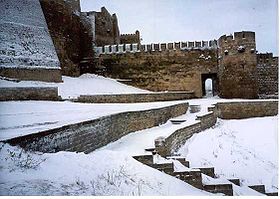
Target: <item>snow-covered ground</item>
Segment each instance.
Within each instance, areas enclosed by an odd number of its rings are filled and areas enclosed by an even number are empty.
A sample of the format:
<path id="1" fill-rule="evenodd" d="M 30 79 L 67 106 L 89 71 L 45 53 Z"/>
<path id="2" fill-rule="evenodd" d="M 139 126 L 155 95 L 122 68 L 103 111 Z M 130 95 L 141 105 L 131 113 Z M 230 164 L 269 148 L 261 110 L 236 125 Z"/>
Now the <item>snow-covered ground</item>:
<path id="1" fill-rule="evenodd" d="M 63 82 L 61 83 L 52 83 L 36 81 L 24 81 L 16 82 L 4 80 L 0 80 L 0 87 L 58 87 L 58 91 L 60 96 L 64 99 L 76 98 L 81 95 L 98 94 L 115 94 L 138 93 L 149 93 L 150 91 L 143 90 L 138 88 L 126 85 L 121 83 L 114 79 L 106 78 L 105 77 L 92 74 L 84 74 L 77 78 L 74 77 L 62 76 Z"/>
<path id="2" fill-rule="evenodd" d="M 267 192 L 278 192 L 278 135 L 277 124 L 278 116 L 273 117 L 256 118 L 237 120 L 221 120 L 220 118 L 214 128 L 209 129 L 197 134 L 190 138 L 182 148 L 177 152 L 182 156 L 186 157 L 190 162 L 192 167 L 200 167 L 215 166 L 215 172 L 220 176 L 228 178 L 240 178 L 243 185 L 265 184 Z"/>
<path id="3" fill-rule="evenodd" d="M 218 102 L 231 101 L 249 101 L 237 99 L 227 100 L 213 97 L 202 99 L 196 99 L 181 101 L 127 104 L 85 104 L 69 102 L 31 101 L 18 101 L 0 102 L 0 139 L 5 139 L 29 133 L 33 133 L 44 130 L 69 124 L 97 118 L 102 116 L 127 111 L 157 108 L 184 102 L 188 102 L 192 105 L 201 105 L 201 112 L 192 114 L 189 112 L 176 118 L 187 120 L 183 124 L 175 125 L 169 121 L 162 125 L 152 128 L 128 134 L 115 142 L 109 144 L 89 154 L 70 152 L 60 152 L 52 154 L 30 153 L 23 151 L 19 148 L 0 144 L 0 195 L 211 195 L 211 194 L 197 189 L 177 179 L 142 164 L 132 158 L 133 155 L 148 154 L 144 149 L 154 147 L 154 140 L 160 136 L 168 136 L 176 130 L 195 122 L 196 115 L 207 113 L 207 107 Z M 212 165 L 221 178 L 215 179 L 203 175 L 203 183 L 210 184 L 218 181 L 228 183 L 227 178 L 238 177 L 242 179 L 242 187 L 233 185 L 234 195 L 259 195 L 259 193 L 247 188 L 246 184 L 265 184 L 268 191 L 276 191 L 278 170 L 277 157 L 277 117 L 269 117 L 244 120 L 219 120 L 215 129 L 210 129 L 193 136 L 180 151 L 190 162 L 193 167 Z M 22 81 L 17 83 L 0 79 L 0 87 L 15 86 L 54 86 L 59 88 L 59 94 L 64 98 L 72 98 L 84 94 L 101 94 L 136 93 L 149 92 L 122 84 L 114 80 L 94 75 L 87 74 L 77 78 L 63 77 L 64 83 L 53 83 Z M 176 170 L 186 169 L 174 162 Z M 155 162 L 167 161 L 159 157 Z M 191 151 L 192 144 L 199 148 Z M 201 149 L 202 146 L 207 148 L 207 153 Z"/>
<path id="4" fill-rule="evenodd" d="M 217 102 L 222 101 L 236 101 L 234 100 L 229 100 L 214 98 L 210 98 L 208 99 L 197 99 L 181 101 L 160 102 L 144 103 L 120 104 L 95 104 L 77 103 L 66 101 L 62 102 L 42 101 L 16 101 L 0 102 L 0 140 L 8 139 L 14 137 L 34 133 L 41 131 L 63 126 L 69 124 L 90 120 L 103 116 L 123 112 L 129 111 L 144 110 L 172 105 L 185 102 L 189 102 L 191 104 L 201 104 L 201 110 L 200 114 L 206 113 L 208 107 Z M 194 116 L 193 120 L 194 122 L 195 115 Z"/>
<path id="5" fill-rule="evenodd" d="M 154 146 L 154 139 L 160 136 L 168 136 L 177 129 L 195 122 L 195 115 L 204 113 L 208 105 L 212 103 L 206 100 L 194 100 L 190 104 L 197 104 L 202 101 L 203 106 L 201 112 L 193 114 L 187 113 L 176 118 L 188 120 L 180 125 L 174 125 L 170 121 L 160 126 L 128 134 L 115 142 L 109 144 L 87 155 L 82 153 L 64 152 L 60 152 L 53 154 L 29 154 L 24 153 L 20 156 L 20 149 L 6 145 L 3 148 L 0 152 L 0 164 L 3 165 L 0 169 L 0 193 L 3 195 L 108 195 L 199 195 L 210 194 L 201 191 L 175 178 L 162 173 L 138 162 L 133 159 L 132 155 L 146 154 L 144 148 L 149 148 Z M 257 169 L 266 171 L 268 164 L 265 151 L 262 152 L 263 156 L 259 156 L 247 159 L 243 154 L 247 154 L 254 153 L 255 149 L 247 146 L 249 142 L 244 141 L 245 137 L 249 140 L 250 136 L 244 135 L 243 139 L 236 139 L 236 148 L 241 155 L 239 159 L 241 165 L 239 169 L 255 171 L 256 165 L 259 165 Z M 270 118 L 260 118 L 271 122 L 257 126 L 259 132 L 265 132 L 270 131 L 267 136 L 271 135 L 274 128 L 268 129 L 267 125 L 273 126 L 278 125 L 274 116 Z M 233 185 L 235 195 L 259 195 L 258 193 L 243 186 L 239 187 Z M 223 175 L 224 167 L 221 169 L 214 164 L 209 164 L 209 166 L 215 166 L 217 172 L 220 176 L 218 181 L 228 183 L 226 179 L 227 175 Z M 245 132 L 255 132 L 255 127 L 250 123 L 245 123 L 241 127 L 248 130 Z M 206 176 L 203 176 L 204 183 L 212 183 L 217 181 Z M 267 150 L 273 155 L 277 150 L 271 145 Z M 201 166 L 191 159 L 187 157 L 193 167 L 197 166 Z M 269 176 L 277 175 L 277 164 L 274 170 L 268 169 L 273 172 Z M 230 177 L 238 177 L 233 168 Z M 249 119 L 259 124 L 259 118 Z M 268 179 L 269 177 L 262 178 L 257 174 L 255 179 Z M 210 130 L 207 130 L 194 136 L 195 138 Z M 198 146 L 206 146 L 209 148 L 208 142 Z M 197 159 L 201 161 L 204 160 L 199 158 L 201 154 L 197 154 Z M 251 182 L 251 184 L 258 184 L 259 180 Z M 265 148 L 257 145 L 259 151 Z M 247 166 L 242 162 L 251 161 Z M 203 150 L 195 150 L 203 154 Z M 267 140 L 273 140 L 276 138 L 267 138 Z M 218 124 L 222 124 L 220 119 Z M 264 164 L 259 164 L 262 160 Z M 158 161 L 164 161 L 158 158 Z M 242 184 L 248 184 L 242 181 Z"/>
<path id="6" fill-rule="evenodd" d="M 235 100 L 229 100 L 214 98 L 197 99 L 181 101 L 163 102 L 142 103 L 124 104 L 97 104 L 75 103 L 67 101 L 62 102 L 42 101 L 16 101 L 0 102 L 0 140 L 2 140 L 18 136 L 37 132 L 74 123 L 95 119 L 102 116 L 129 111 L 153 109 L 185 102 L 189 102 L 191 104 L 201 104 L 201 110 L 200 114 L 206 113 L 209 106 L 218 102 L 227 101 L 237 101 Z"/>
<path id="7" fill-rule="evenodd" d="M 0 140 L 2 140 L 23 135 L 34 133 L 45 130 L 66 125 L 98 118 L 107 115 L 129 111 L 144 110 L 163 107 L 176 104 L 181 102 L 160 102 L 148 103 L 126 104 L 93 104 L 77 103 L 66 101 L 62 102 L 42 101 L 10 101 L 8 102 L 0 102 Z"/>
<path id="8" fill-rule="evenodd" d="M 97 151 L 87 155 L 82 153 L 66 152 L 60 152 L 53 154 L 26 154 L 24 151 L 20 156 L 21 150 L 15 147 L 4 145 L 0 152 L 0 195 L 210 195 L 212 194 L 197 189 L 186 183 L 142 164 L 124 153 L 108 150 Z"/>

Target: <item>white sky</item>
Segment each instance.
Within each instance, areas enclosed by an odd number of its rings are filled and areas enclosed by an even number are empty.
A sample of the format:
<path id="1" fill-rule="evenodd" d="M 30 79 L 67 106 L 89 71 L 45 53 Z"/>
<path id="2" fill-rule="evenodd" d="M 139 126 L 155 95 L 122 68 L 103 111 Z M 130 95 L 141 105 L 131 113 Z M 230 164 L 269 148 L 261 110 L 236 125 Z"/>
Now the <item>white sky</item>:
<path id="1" fill-rule="evenodd" d="M 278 15 L 277 0 L 81 0 L 81 5 L 82 11 L 100 11 L 101 6 L 105 6 L 111 14 L 116 13 L 118 18 L 120 31 L 122 33 L 134 33 L 138 28 L 142 38 L 142 43 L 171 42 L 177 41 L 200 40 L 206 40 L 217 39 L 222 35 L 244 30 L 252 31 L 256 31 L 257 49 L 260 52 L 272 52 L 278 56 Z"/>

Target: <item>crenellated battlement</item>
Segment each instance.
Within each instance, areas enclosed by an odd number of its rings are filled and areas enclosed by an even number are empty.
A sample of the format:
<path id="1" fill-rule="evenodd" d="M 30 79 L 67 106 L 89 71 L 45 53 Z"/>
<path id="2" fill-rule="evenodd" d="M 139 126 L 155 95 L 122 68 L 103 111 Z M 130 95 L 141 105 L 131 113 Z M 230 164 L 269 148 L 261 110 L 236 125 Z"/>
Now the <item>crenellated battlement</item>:
<path id="1" fill-rule="evenodd" d="M 218 42 L 219 66 L 219 70 L 220 96 L 227 98 L 237 97 L 238 98 L 257 98 L 258 94 L 257 72 L 256 68 L 257 62 L 256 50 L 255 33 L 248 31 L 243 31 L 239 32 L 236 32 L 232 35 L 224 35 L 219 38 Z"/>
<path id="2" fill-rule="evenodd" d="M 261 53 L 257 54 L 257 60 L 258 64 L 273 63 L 278 63 L 278 57 L 274 56 L 273 57 L 273 53 Z"/>
<path id="3" fill-rule="evenodd" d="M 123 44 L 131 44 L 136 43 L 140 44 L 140 33 L 137 29 L 135 32 L 136 33 L 128 34 L 121 34 L 120 37 L 120 43 Z"/>
<path id="4" fill-rule="evenodd" d="M 121 34 L 121 36 L 135 36 L 137 34 L 133 33 L 129 33 L 125 34 Z"/>
<path id="5" fill-rule="evenodd" d="M 98 56 L 101 54 L 117 54 L 126 53 L 147 52 L 157 52 L 175 50 L 191 50 L 202 49 L 200 50 L 207 49 L 217 49 L 217 40 L 211 40 L 209 41 L 190 41 L 182 42 L 164 43 L 160 43 L 144 44 L 140 45 L 139 43 L 127 44 L 110 45 L 106 45 L 101 47 L 95 47 L 96 56 Z"/>
<path id="6" fill-rule="evenodd" d="M 221 36 L 218 40 L 218 47 L 223 50 L 229 50 L 234 49 L 238 51 L 246 50 L 245 49 L 247 47 L 247 49 L 250 48 L 249 50 L 255 52 L 255 32 L 247 31 L 242 31 L 240 32 L 234 32 L 234 35 L 230 34 L 231 35 L 225 35 Z M 245 48 L 244 49 L 240 49 L 243 48 Z"/>

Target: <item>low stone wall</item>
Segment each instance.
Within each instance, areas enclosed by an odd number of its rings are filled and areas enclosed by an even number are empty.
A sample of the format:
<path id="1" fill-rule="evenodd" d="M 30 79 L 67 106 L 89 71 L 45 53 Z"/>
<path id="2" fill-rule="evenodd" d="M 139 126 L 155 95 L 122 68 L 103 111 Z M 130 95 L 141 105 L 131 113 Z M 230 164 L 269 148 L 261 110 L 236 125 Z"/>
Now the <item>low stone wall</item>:
<path id="1" fill-rule="evenodd" d="M 160 145 L 156 145 L 156 150 L 160 155 L 164 157 L 174 155 L 174 151 L 175 153 L 181 146 L 185 144 L 186 140 L 188 140 L 194 134 L 202 131 L 201 128 L 201 122 L 197 122 L 189 126 L 177 130 L 169 136 L 168 137 L 164 139 L 163 143 Z"/>
<path id="2" fill-rule="evenodd" d="M 172 134 L 166 138 L 159 137 L 160 140 L 155 140 L 155 146 L 157 151 L 160 155 L 165 157 L 167 156 L 174 155 L 179 148 L 184 145 L 187 140 L 194 134 L 202 131 L 215 125 L 218 117 L 222 119 L 241 119 L 254 117 L 258 117 L 273 116 L 278 114 L 278 101 L 248 101 L 246 102 L 228 102 L 218 103 L 213 107 L 209 107 L 208 110 L 212 111 L 204 115 L 198 116 L 197 117 L 198 122 L 177 130 Z"/>
<path id="3" fill-rule="evenodd" d="M 191 92 L 176 92 L 156 93 L 148 93 L 130 94 L 126 94 L 106 95 L 81 95 L 77 100 L 78 102 L 95 103 L 131 103 L 146 102 L 163 101 L 182 100 L 194 98 L 194 92 L 190 91 Z"/>
<path id="4" fill-rule="evenodd" d="M 106 145 L 109 143 L 117 140 L 128 133 L 153 127 L 164 123 L 169 119 L 186 113 L 188 107 L 188 103 L 182 103 L 166 107 L 141 111 L 125 112 L 103 117 L 93 120 L 87 121 L 65 126 L 58 128 L 24 136 L 15 138 L 6 141 L 4 141 L 13 145 L 18 145 L 27 150 L 46 152 L 69 151 L 73 151 L 89 153 L 96 149 Z"/>
<path id="5" fill-rule="evenodd" d="M 58 88 L 56 87 L 2 87 L 4 88 L 0 88 L 0 101 L 20 100 L 51 100 L 56 101 L 60 99 L 58 95 Z"/>
<path id="6" fill-rule="evenodd" d="M 233 102 L 229 102 L 217 103 L 215 107 L 215 111 L 220 119 L 241 119 L 254 117 L 258 117 L 273 116 L 278 114 L 278 101 L 274 100 L 276 101 L 263 101 Z"/>
<path id="7" fill-rule="evenodd" d="M 17 79 L 22 80 L 29 80 L 49 82 L 62 82 L 62 78 L 60 69 L 53 69 L 33 68 L 28 69 L 22 68 L 2 68 L 4 67 L 0 68 L 0 76 Z"/>
<path id="8" fill-rule="evenodd" d="M 202 131 L 215 125 L 217 120 L 217 117 L 215 113 L 213 112 L 211 112 L 204 115 L 198 116 L 197 117 L 197 121 L 198 119 L 201 123 L 201 129 Z"/>

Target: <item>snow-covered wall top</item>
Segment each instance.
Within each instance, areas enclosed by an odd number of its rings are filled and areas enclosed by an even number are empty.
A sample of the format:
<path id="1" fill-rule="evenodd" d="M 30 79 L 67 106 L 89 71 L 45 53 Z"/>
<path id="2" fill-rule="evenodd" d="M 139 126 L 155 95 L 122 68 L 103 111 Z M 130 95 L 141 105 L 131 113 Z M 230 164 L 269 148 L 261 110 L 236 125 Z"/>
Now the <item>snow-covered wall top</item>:
<path id="1" fill-rule="evenodd" d="M 27 68 L 39 68 L 60 69 L 60 65 L 46 22 L 39 0 L 1 0 L 0 3 L 0 66 L 2 68 L 12 67 Z"/>

